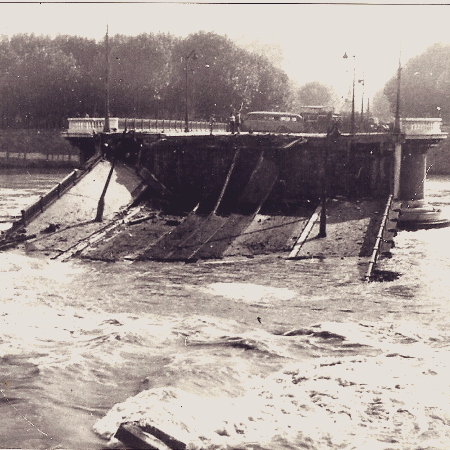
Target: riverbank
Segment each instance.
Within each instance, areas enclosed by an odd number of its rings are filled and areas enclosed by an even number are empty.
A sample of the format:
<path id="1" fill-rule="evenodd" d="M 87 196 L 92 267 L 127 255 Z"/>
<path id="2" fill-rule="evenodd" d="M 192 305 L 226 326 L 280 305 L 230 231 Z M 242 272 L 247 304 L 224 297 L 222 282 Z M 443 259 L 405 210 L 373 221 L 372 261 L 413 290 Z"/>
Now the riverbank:
<path id="1" fill-rule="evenodd" d="M 79 150 L 61 137 L 60 130 L 15 130 L 1 130 L 0 135 L 0 168 L 74 168 L 79 167 L 80 162 L 79 157 Z"/>

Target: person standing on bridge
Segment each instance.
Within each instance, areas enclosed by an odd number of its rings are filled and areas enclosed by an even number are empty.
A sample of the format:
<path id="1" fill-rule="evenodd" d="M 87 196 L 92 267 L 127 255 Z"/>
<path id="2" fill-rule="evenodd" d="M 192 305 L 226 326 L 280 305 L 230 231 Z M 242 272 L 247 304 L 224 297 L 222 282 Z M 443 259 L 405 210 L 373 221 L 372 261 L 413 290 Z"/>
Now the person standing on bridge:
<path id="1" fill-rule="evenodd" d="M 238 135 L 240 132 L 241 114 L 241 110 L 240 110 L 236 113 L 235 120 L 235 131 Z"/>
<path id="2" fill-rule="evenodd" d="M 213 134 L 214 124 L 216 120 L 215 121 L 215 116 L 213 113 L 210 117 L 209 125 L 210 127 L 210 135 L 212 135 Z"/>
<path id="3" fill-rule="evenodd" d="M 234 111 L 231 111 L 229 121 L 229 126 L 231 134 L 234 134 L 235 132 L 235 118 Z"/>

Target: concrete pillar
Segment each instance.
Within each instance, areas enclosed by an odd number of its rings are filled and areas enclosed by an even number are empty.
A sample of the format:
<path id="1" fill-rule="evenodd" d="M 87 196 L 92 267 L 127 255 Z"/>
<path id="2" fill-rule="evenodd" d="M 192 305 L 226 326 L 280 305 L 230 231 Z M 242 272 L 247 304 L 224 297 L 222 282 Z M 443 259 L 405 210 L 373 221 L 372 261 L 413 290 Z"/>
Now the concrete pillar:
<path id="1" fill-rule="evenodd" d="M 448 218 L 444 217 L 441 210 L 432 206 L 425 201 L 426 157 L 426 152 L 429 146 L 413 141 L 407 143 L 403 143 L 401 163 L 401 170 L 398 189 L 399 191 L 398 199 L 402 202 L 401 211 L 398 224 L 400 228 L 412 230 L 449 226 L 450 222 Z"/>
<path id="2" fill-rule="evenodd" d="M 399 199 L 400 195 L 400 176 L 401 172 L 402 154 L 402 144 L 396 141 L 394 151 L 394 180 L 393 193 L 394 199 Z"/>
<path id="3" fill-rule="evenodd" d="M 426 164 L 426 149 L 419 145 L 409 144 L 404 143 L 402 148 L 401 169 L 398 199 L 406 201 L 424 200 L 425 194 Z"/>

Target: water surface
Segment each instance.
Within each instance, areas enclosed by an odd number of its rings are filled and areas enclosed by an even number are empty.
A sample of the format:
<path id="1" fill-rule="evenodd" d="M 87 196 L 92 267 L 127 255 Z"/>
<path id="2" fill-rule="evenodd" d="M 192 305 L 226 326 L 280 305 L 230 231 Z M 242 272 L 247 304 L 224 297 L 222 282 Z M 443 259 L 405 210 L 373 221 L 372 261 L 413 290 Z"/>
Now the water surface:
<path id="1" fill-rule="evenodd" d="M 0 377 L 1 385 L 0 399 L 2 448 L 103 448 L 106 444 L 92 427 L 116 404 L 147 390 L 174 389 L 209 400 L 239 399 L 257 385 L 272 393 L 277 424 L 290 423 L 277 393 L 276 373 L 296 380 L 290 399 L 326 404 L 327 414 L 345 414 L 355 432 L 354 440 L 360 447 L 324 443 L 325 428 L 312 416 L 320 432 L 312 437 L 312 448 L 447 448 L 450 410 L 436 399 L 450 399 L 448 381 L 449 349 L 450 228 L 415 232 L 399 232 L 392 257 L 380 267 L 401 273 L 398 280 L 384 283 L 363 283 L 355 259 L 287 261 L 279 255 L 195 263 L 120 262 L 110 263 L 75 260 L 63 263 L 15 252 L 0 253 Z M 17 172 L 0 175 L 0 200 L 3 219 L 12 218 L 66 174 Z M 434 204 L 449 207 L 449 177 L 432 177 L 427 183 L 427 195 Z M 300 448 L 298 429 L 281 440 L 264 448 Z M 310 392 L 328 392 L 329 386 L 317 382 L 338 384 L 337 379 L 354 391 L 337 391 L 320 400 Z M 404 401 L 398 395 L 415 400 L 415 407 L 402 404 L 389 414 L 387 405 Z M 397 443 L 382 439 L 379 431 L 367 434 L 376 424 L 378 430 L 385 426 L 389 440 L 398 434 Z M 379 446 L 368 447 L 371 438 Z M 346 369 L 338 375 L 331 370 Z M 216 420 L 222 420 L 219 410 Z"/>

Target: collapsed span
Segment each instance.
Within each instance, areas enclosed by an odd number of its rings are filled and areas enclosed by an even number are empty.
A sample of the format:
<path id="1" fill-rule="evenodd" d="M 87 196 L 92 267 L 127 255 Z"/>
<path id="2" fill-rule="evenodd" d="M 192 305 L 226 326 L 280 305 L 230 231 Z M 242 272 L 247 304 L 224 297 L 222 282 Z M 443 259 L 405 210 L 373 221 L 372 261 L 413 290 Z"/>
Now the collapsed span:
<path id="1" fill-rule="evenodd" d="M 270 193 L 278 175 L 278 166 L 266 156 L 263 150 L 260 155 L 248 178 L 241 178 L 239 152 L 237 151 L 230 166 L 226 179 L 212 211 L 207 211 L 208 204 L 211 204 L 209 198 L 206 205 L 199 204 L 178 227 L 142 253 L 141 259 L 172 260 L 184 260 L 217 258 L 221 256 L 234 239 L 244 231 L 258 212 Z"/>

